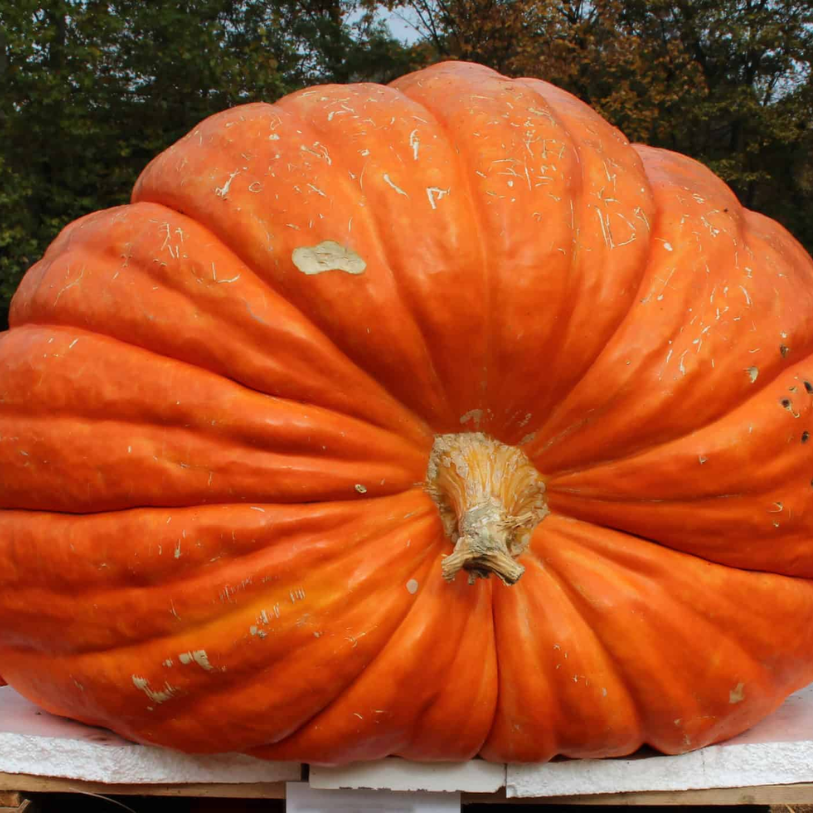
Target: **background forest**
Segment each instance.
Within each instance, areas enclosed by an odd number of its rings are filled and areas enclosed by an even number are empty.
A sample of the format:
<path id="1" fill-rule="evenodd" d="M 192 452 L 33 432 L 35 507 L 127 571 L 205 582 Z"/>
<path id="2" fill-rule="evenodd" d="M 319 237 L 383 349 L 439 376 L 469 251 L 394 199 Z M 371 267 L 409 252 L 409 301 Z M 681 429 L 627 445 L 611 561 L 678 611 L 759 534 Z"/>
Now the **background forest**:
<path id="1" fill-rule="evenodd" d="M 0 0 L 0 328 L 4 327 L 9 300 L 22 275 L 64 225 L 85 213 L 125 202 L 137 175 L 150 159 L 212 113 L 243 102 L 272 100 L 311 83 L 385 81 L 436 61 L 455 58 L 481 62 L 507 74 L 540 77 L 569 90 L 592 105 L 634 140 L 679 151 L 703 161 L 729 183 L 744 204 L 779 220 L 813 251 L 813 2 L 807 0 L 335 0 Z"/>

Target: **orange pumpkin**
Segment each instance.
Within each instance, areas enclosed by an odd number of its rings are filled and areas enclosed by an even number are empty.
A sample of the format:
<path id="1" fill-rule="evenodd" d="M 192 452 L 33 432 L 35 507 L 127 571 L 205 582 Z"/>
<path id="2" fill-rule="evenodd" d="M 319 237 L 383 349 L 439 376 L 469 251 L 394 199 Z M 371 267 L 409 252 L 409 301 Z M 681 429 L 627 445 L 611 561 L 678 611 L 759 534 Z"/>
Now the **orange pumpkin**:
<path id="1" fill-rule="evenodd" d="M 197 752 L 241 750 L 264 758 L 336 763 L 395 754 L 418 760 L 540 760 L 629 754 L 644 743 L 674 754 L 732 736 L 771 712 L 789 693 L 813 680 L 813 381 L 813 263 L 781 226 L 741 207 L 727 187 L 703 166 L 679 155 L 633 144 L 577 99 L 540 80 L 509 80 L 484 67 L 447 62 L 391 84 L 319 87 L 213 116 L 147 166 L 128 205 L 93 214 L 68 226 L 23 280 L 0 344 L 0 671 L 11 685 L 49 711 L 112 729 L 133 740 Z"/>

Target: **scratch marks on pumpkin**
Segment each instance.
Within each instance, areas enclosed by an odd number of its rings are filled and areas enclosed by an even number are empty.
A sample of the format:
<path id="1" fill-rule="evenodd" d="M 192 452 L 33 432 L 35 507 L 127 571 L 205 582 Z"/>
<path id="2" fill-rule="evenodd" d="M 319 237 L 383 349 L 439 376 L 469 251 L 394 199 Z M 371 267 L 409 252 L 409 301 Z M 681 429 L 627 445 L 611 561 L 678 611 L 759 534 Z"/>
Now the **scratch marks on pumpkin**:
<path id="1" fill-rule="evenodd" d="M 237 177 L 241 172 L 240 168 L 231 173 L 228 179 L 222 187 L 216 187 L 215 192 L 216 196 L 220 197 L 225 199 L 230 191 L 231 185 L 235 177 Z"/>
<path id="2" fill-rule="evenodd" d="M 301 151 L 314 156 L 325 161 L 328 165 L 332 165 L 332 161 L 327 147 L 319 141 L 313 143 L 313 149 L 312 149 L 304 145 L 299 146 Z"/>
<path id="3" fill-rule="evenodd" d="M 398 186 L 390 179 L 389 174 L 385 173 L 383 176 L 384 182 L 400 195 L 404 196 L 409 197 L 408 193 Z"/>
<path id="4" fill-rule="evenodd" d="M 289 598 L 292 604 L 296 603 L 297 600 L 304 600 L 306 596 L 304 589 L 300 588 L 296 588 L 296 589 L 289 591 Z"/>
<path id="5" fill-rule="evenodd" d="M 427 187 L 426 190 L 427 195 L 430 205 L 433 210 L 437 209 L 437 204 L 446 196 L 450 193 L 450 188 L 444 189 L 437 187 Z"/>
<path id="6" fill-rule="evenodd" d="M 739 286 L 743 293 L 745 297 L 746 303 L 749 308 L 752 304 L 752 301 L 749 294 L 747 290 L 744 286 Z"/>
<path id="7" fill-rule="evenodd" d="M 55 307 L 64 292 L 80 284 L 84 276 L 85 268 L 83 267 L 77 279 L 65 286 L 58 292 L 54 302 Z"/>
<path id="8" fill-rule="evenodd" d="M 598 216 L 605 245 L 611 249 L 615 248 L 615 245 L 612 234 L 609 214 L 604 213 L 596 205 L 595 210 Z"/>
<path id="9" fill-rule="evenodd" d="M 413 152 L 413 160 L 417 161 L 419 157 L 420 141 L 418 135 L 418 130 L 417 128 L 410 132 L 409 137 L 409 144 Z"/>
<path id="10" fill-rule="evenodd" d="M 158 691 L 153 690 L 149 684 L 149 680 L 143 677 L 138 676 L 134 674 L 132 678 L 133 685 L 138 689 L 144 692 L 151 701 L 157 704 L 163 703 L 171 699 L 178 690 L 168 683 L 165 683 L 163 689 Z"/>
<path id="11" fill-rule="evenodd" d="M 178 658 L 183 665 L 188 665 L 194 662 L 205 671 L 213 671 L 214 668 L 209 661 L 208 656 L 205 650 L 201 649 L 202 650 L 187 651 L 178 655 Z"/>

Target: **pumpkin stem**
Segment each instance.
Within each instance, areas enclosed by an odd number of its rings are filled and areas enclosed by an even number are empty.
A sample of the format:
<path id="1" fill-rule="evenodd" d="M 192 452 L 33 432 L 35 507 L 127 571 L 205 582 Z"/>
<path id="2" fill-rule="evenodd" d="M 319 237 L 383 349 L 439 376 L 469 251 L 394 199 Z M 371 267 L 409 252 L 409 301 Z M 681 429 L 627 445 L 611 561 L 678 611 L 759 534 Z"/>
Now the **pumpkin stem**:
<path id="1" fill-rule="evenodd" d="M 494 573 L 507 585 L 515 584 L 526 570 L 516 559 L 527 549 L 534 529 L 549 512 L 544 500 L 545 486 L 538 472 L 521 450 L 501 443 L 481 433 L 437 435 L 430 458 L 426 487 L 438 506 L 447 535 L 454 544 L 454 550 L 442 560 L 442 577 L 451 582 L 460 570 L 468 570 L 470 584 Z"/>

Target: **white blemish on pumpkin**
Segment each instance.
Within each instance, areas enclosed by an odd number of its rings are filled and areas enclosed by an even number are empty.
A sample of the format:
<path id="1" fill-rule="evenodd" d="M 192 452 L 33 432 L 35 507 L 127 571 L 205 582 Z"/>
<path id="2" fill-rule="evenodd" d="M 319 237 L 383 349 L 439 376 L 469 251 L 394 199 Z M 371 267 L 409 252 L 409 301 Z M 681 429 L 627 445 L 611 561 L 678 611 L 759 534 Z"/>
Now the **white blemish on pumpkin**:
<path id="1" fill-rule="evenodd" d="M 240 274 L 238 273 L 237 275 L 229 279 L 217 280 L 215 281 L 219 284 L 233 283 L 240 279 Z"/>
<path id="2" fill-rule="evenodd" d="M 128 446 L 128 450 L 127 448 L 128 454 L 132 453 L 132 446 Z"/>
<path id="3" fill-rule="evenodd" d="M 384 181 L 393 189 L 400 195 L 409 197 L 408 193 L 407 193 L 393 182 L 390 178 L 388 174 L 385 173 L 383 176 Z"/>
<path id="4" fill-rule="evenodd" d="M 411 594 L 415 594 L 419 588 L 419 584 L 417 580 L 413 578 L 406 583 L 406 587 L 407 591 Z"/>
<path id="5" fill-rule="evenodd" d="M 743 293 L 745 297 L 747 305 L 751 307 L 752 301 L 748 292 L 744 286 L 739 286 Z"/>
<path id="6" fill-rule="evenodd" d="M 138 689 L 144 692 L 151 701 L 160 704 L 167 701 L 172 698 L 176 689 L 166 682 L 162 691 L 155 691 L 150 688 L 149 681 L 145 678 L 136 675 L 132 675 L 132 681 L 134 686 Z"/>
<path id="7" fill-rule="evenodd" d="M 752 383 L 756 382 L 759 372 L 758 368 L 754 366 L 750 366 L 745 370 L 748 375 L 751 382 Z"/>
<path id="8" fill-rule="evenodd" d="M 253 510 L 260 512 L 265 512 L 264 509 L 256 506 L 250 506 L 250 509 Z"/>
<path id="9" fill-rule="evenodd" d="M 433 210 L 437 209 L 437 203 L 450 193 L 450 188 L 444 189 L 436 187 L 427 187 L 426 191 L 431 207 Z"/>
<path id="10" fill-rule="evenodd" d="M 249 630 L 251 635 L 253 636 L 257 635 L 258 631 L 258 627 L 256 625 L 252 625 Z"/>
<path id="11" fill-rule="evenodd" d="M 207 654 L 205 650 L 196 650 L 179 654 L 179 659 L 182 664 L 187 665 L 194 662 L 206 671 L 213 671 L 214 667 L 209 662 Z"/>
<path id="12" fill-rule="evenodd" d="M 354 488 L 359 494 L 363 494 L 367 493 L 367 488 L 362 484 L 355 484 Z"/>
<path id="13" fill-rule="evenodd" d="M 418 136 L 418 130 L 416 129 L 410 133 L 409 138 L 409 144 L 413 151 L 413 160 L 417 161 L 419 156 L 419 150 L 420 142 Z"/>
<path id="14" fill-rule="evenodd" d="M 174 558 L 178 560 L 181 556 L 181 540 L 177 540 L 174 552 Z"/>
<path id="15" fill-rule="evenodd" d="M 736 704 L 741 702 L 745 699 L 744 692 L 744 683 L 741 682 L 736 685 L 734 689 L 730 691 L 729 696 L 729 704 Z"/>
<path id="16" fill-rule="evenodd" d="M 671 252 L 673 251 L 673 248 L 669 242 L 664 241 L 663 245 L 665 250 Z"/>
<path id="17" fill-rule="evenodd" d="M 366 263 L 355 251 L 332 240 L 326 240 L 314 246 L 308 247 L 297 247 L 292 254 L 292 260 L 297 269 L 307 275 L 314 275 L 334 270 L 342 271 L 354 275 L 362 274 L 366 268 Z"/>
<path id="18" fill-rule="evenodd" d="M 461 424 L 465 424 L 472 420 L 478 429 L 483 418 L 484 414 L 483 409 L 473 409 L 461 416 L 460 421 Z"/>
<path id="19" fill-rule="evenodd" d="M 324 191 L 317 187 L 313 184 L 312 183 L 308 183 L 307 185 L 310 189 L 318 194 L 323 197 L 327 197 Z"/>
<path id="20" fill-rule="evenodd" d="M 228 179 L 225 184 L 221 187 L 215 187 L 215 194 L 220 197 L 225 198 L 228 194 L 232 183 L 235 177 L 240 174 L 241 170 L 238 169 L 231 173 Z"/>
<path id="21" fill-rule="evenodd" d="M 163 662 L 163 666 L 170 668 L 174 665 L 174 663 L 173 659 L 169 658 Z"/>
<path id="22" fill-rule="evenodd" d="M 699 455 L 698 459 L 701 466 L 707 462 L 708 458 L 702 455 Z"/>

